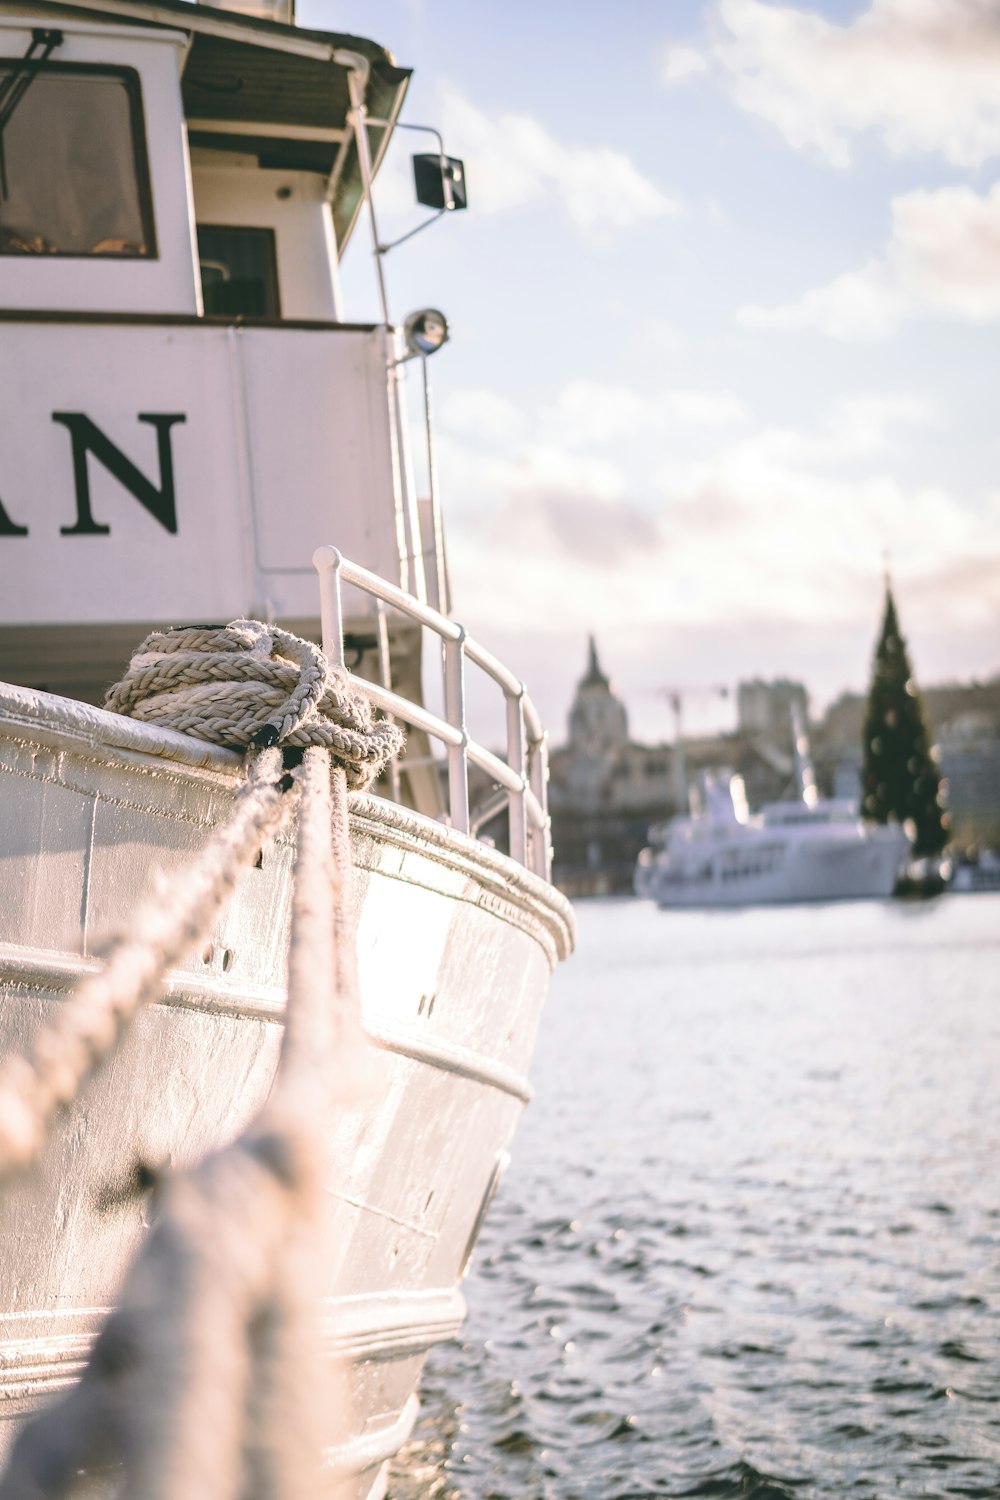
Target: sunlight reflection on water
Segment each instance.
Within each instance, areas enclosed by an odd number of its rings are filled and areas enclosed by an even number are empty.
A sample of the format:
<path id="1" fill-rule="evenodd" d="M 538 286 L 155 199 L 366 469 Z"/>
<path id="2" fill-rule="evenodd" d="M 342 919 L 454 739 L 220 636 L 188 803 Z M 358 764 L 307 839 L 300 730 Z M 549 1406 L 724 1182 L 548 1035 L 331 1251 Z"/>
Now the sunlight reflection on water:
<path id="1" fill-rule="evenodd" d="M 781 1497 L 998 1496 L 1000 1485 L 1000 896 L 964 896 L 922 904 L 863 903 L 722 913 L 660 913 L 640 902 L 591 902 L 580 907 L 580 954 L 556 976 L 533 1071 L 537 1094 L 515 1143 L 513 1164 L 488 1221 L 467 1286 L 471 1312 L 462 1343 L 434 1351 L 423 1382 L 423 1417 L 389 1487 L 392 1500 L 434 1496 L 466 1500 L 641 1500 L 654 1496 Z"/>

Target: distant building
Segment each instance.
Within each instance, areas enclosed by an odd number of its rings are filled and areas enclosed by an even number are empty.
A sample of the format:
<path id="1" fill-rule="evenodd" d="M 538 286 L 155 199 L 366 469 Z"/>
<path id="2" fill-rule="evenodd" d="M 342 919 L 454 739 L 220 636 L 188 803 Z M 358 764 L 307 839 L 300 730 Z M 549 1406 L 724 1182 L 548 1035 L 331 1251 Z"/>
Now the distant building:
<path id="1" fill-rule="evenodd" d="M 651 824 L 688 809 L 679 795 L 677 749 L 671 744 L 643 745 L 630 740 L 627 709 L 600 663 L 594 638 L 590 637 L 585 671 L 576 688 L 569 716 L 566 744 L 552 752 L 550 791 L 553 831 L 555 879 L 571 895 L 630 890 L 635 862 Z M 929 688 L 922 696 L 937 740 L 956 845 L 1000 848 L 1000 679 L 985 683 Z M 794 793 L 795 773 L 791 734 L 792 710 L 794 706 L 809 726 L 809 697 L 803 684 L 783 678 L 740 683 L 737 690 L 738 727 L 733 733 L 684 739 L 683 766 L 689 783 L 703 770 L 736 772 L 743 778 L 751 809 Z M 844 694 L 809 731 L 820 793 L 857 799 L 862 756 L 861 737 L 865 700 L 861 694 Z"/>
<path id="2" fill-rule="evenodd" d="M 629 890 L 637 854 L 645 844 L 649 824 L 675 811 L 672 792 L 673 751 L 667 746 L 646 747 L 629 741 L 627 710 L 600 665 L 595 640 L 590 637 L 586 671 L 578 683 L 569 715 L 567 743 L 553 752 L 551 760 L 550 802 L 552 810 L 555 876 L 564 889 L 577 893 Z"/>
<path id="3" fill-rule="evenodd" d="M 780 744 L 788 740 L 793 709 L 797 709 L 803 724 L 808 722 L 808 697 L 805 687 L 800 683 L 786 679 L 768 681 L 754 679 L 738 685 L 737 696 L 738 733 L 748 737 L 761 737 L 766 741 Z"/>
<path id="4" fill-rule="evenodd" d="M 584 750 L 586 754 L 599 756 L 612 755 L 628 742 L 628 721 L 625 706 L 616 694 L 599 664 L 594 636 L 589 637 L 587 672 L 579 681 L 570 711 L 568 726 L 570 744 Z"/>
<path id="5" fill-rule="evenodd" d="M 629 740 L 627 709 L 600 665 L 596 644 L 591 636 L 585 673 L 578 682 L 569 715 L 567 743 L 553 752 L 551 760 L 550 801 L 552 810 L 555 878 L 564 889 L 576 894 L 630 890 L 636 858 L 647 842 L 649 825 L 687 810 L 687 797 L 680 792 L 681 769 L 692 780 L 700 771 L 728 769 L 743 777 L 752 807 L 787 793 L 795 777 L 791 740 L 791 705 L 794 701 L 806 715 L 809 703 L 803 685 L 785 681 L 744 683 L 747 725 L 735 733 L 684 740 L 682 763 L 674 744 L 642 745 Z"/>

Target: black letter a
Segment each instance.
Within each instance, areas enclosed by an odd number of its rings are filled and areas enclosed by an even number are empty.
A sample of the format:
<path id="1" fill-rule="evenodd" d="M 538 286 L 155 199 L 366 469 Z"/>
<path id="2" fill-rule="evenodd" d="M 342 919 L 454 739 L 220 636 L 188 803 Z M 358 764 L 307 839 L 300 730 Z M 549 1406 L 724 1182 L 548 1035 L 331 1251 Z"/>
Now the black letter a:
<path id="1" fill-rule="evenodd" d="M 177 529 L 170 434 L 171 425 L 187 421 L 184 414 L 139 414 L 138 420 L 155 426 L 157 433 L 161 487 L 156 487 L 108 438 L 87 416 L 81 413 L 53 412 L 53 420 L 69 428 L 72 442 L 77 518 L 75 525 L 59 528 L 62 535 L 108 535 L 111 527 L 96 522 L 91 511 L 87 456 L 89 451 L 149 512 L 169 533 L 176 534 Z"/>

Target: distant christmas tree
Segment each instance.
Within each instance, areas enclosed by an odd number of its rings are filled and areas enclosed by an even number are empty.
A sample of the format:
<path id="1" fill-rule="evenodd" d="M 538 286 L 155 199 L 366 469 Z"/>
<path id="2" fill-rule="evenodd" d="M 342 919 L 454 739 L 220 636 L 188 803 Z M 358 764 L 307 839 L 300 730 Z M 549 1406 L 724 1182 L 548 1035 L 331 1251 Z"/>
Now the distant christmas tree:
<path id="1" fill-rule="evenodd" d="M 940 772 L 931 751 L 931 737 L 900 629 L 891 589 L 887 580 L 884 618 L 876 650 L 863 730 L 862 813 L 867 819 L 884 824 L 892 818 L 913 824 L 913 855 L 923 857 L 940 853 L 949 839 L 949 822 L 944 806 Z"/>

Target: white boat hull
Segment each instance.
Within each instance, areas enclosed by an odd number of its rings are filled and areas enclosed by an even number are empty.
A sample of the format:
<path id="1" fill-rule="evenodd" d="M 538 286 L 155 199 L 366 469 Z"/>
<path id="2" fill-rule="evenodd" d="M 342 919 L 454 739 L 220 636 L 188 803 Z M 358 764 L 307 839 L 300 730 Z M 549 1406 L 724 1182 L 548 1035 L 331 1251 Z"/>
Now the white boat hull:
<path id="1" fill-rule="evenodd" d="M 717 848 L 701 865 L 693 861 L 676 876 L 665 861 L 654 868 L 646 886 L 660 907 L 736 907 L 748 905 L 835 901 L 849 899 L 882 899 L 890 896 L 909 843 L 900 830 L 873 830 L 865 837 L 818 839 L 783 843 L 762 839 L 758 851 L 747 848 L 745 839 L 730 847 Z"/>
<path id="2" fill-rule="evenodd" d="M 552 964 L 572 946 L 570 908 L 548 885 L 470 839 L 379 799 L 355 796 L 350 813 L 364 1025 L 384 1064 L 378 1096 L 358 1111 L 330 1120 L 336 1175 L 329 1192 L 325 1333 L 330 1352 L 352 1360 L 349 1411 L 330 1412 L 330 1462 L 357 1499 L 379 1493 L 388 1459 L 406 1438 L 415 1415 L 415 1387 L 429 1347 L 457 1332 L 465 1310 L 459 1284 L 484 1205 L 529 1092 L 526 1074 Z M 139 1169 L 180 1167 L 233 1138 L 265 1101 L 274 1071 L 282 1026 L 292 845 L 284 837 L 246 873 L 209 943 L 171 974 L 162 1000 L 145 1011 L 70 1111 L 56 1123 L 39 1168 L 13 1184 L 0 1203 L 0 1452 L 8 1445 L 18 1418 L 73 1379 L 153 1211 L 137 1183 Z M 233 754 L 42 694 L 0 688 L 0 1050 L 20 1049 L 81 973 L 96 965 L 105 936 L 124 926 L 153 866 L 176 872 L 227 810 L 242 771 Z"/>

